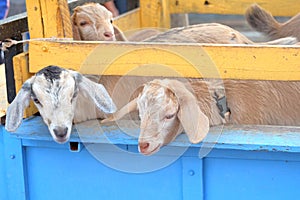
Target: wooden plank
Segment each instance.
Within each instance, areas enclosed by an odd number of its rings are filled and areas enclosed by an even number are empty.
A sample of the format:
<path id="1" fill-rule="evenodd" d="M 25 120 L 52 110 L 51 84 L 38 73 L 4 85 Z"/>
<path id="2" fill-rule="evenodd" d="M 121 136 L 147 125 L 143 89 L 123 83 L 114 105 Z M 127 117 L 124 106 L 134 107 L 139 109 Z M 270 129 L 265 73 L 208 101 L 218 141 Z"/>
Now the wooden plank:
<path id="1" fill-rule="evenodd" d="M 52 1 L 42 0 L 26 0 L 27 11 L 28 15 L 28 22 L 29 30 L 31 38 L 55 37 L 59 37 L 59 38 L 63 37 L 72 38 L 72 29 L 70 15 L 68 7 L 67 1 L 63 0 L 56 0 Z"/>
<path id="2" fill-rule="evenodd" d="M 170 28 L 170 18 L 169 1 L 167 0 L 150 0 L 152 1 L 146 0 L 140 0 L 140 9 L 141 27 L 153 27 L 166 28 Z"/>
<path id="3" fill-rule="evenodd" d="M 212 78 L 235 79 L 268 80 L 300 80 L 300 47 L 294 46 L 248 46 L 244 45 L 180 44 L 121 43 L 91 42 L 79 42 L 61 41 L 57 42 L 41 41 L 32 41 L 30 44 L 30 72 L 33 73 L 50 64 L 58 65 L 65 68 L 69 68 L 86 73 L 91 73 L 107 75 L 122 75 L 155 76 L 171 77 Z"/>
<path id="4" fill-rule="evenodd" d="M 115 17 L 114 24 L 117 25 L 126 35 L 126 31 L 135 30 L 140 28 L 141 27 L 140 16 L 140 8 L 136 9 L 121 15 L 116 18 Z"/>
<path id="5" fill-rule="evenodd" d="M 29 72 L 28 57 L 28 53 L 22 53 L 20 54 L 19 54 L 13 58 L 14 66 L 14 73 L 16 92 L 17 92 L 20 90 L 24 82 L 28 79 L 34 74 L 30 73 Z M 26 118 L 38 112 L 37 109 L 32 101 L 30 101 L 30 103 L 28 107 L 26 109 L 24 113 L 24 118 Z"/>
<path id="6" fill-rule="evenodd" d="M 300 3 L 296 0 L 289 0 L 285 1 L 279 0 L 275 0 L 271 1 L 267 0 L 230 0 L 232 1 L 224 0 L 188 0 L 190 1 L 182 0 L 169 0 L 169 5 L 170 13 L 192 13 L 190 12 L 199 13 L 224 14 L 239 14 L 244 15 L 246 8 L 252 4 L 257 3 L 265 9 L 269 11 L 275 16 L 292 16 L 297 14 L 300 10 Z"/>
<path id="7" fill-rule="evenodd" d="M 44 33 L 43 21 L 42 16 L 42 12 L 41 8 L 40 1 L 26 0 L 26 7 L 28 19 L 28 28 L 30 33 L 30 37 L 33 38 L 43 38 L 45 34 Z"/>
<path id="8" fill-rule="evenodd" d="M 8 108 L 7 95 L 6 86 L 5 69 L 4 64 L 1 64 L 0 67 L 0 95 L 1 93 L 0 98 L 0 118 L 4 116 L 6 112 L 7 106 Z"/>

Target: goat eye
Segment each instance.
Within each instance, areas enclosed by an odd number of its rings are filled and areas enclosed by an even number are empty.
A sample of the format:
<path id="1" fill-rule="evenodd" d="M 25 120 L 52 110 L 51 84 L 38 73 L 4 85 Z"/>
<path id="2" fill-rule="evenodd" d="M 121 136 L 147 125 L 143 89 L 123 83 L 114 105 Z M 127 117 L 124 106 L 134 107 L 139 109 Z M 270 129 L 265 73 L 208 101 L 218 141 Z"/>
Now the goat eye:
<path id="1" fill-rule="evenodd" d="M 171 115 L 167 115 L 166 114 L 165 119 L 171 119 L 176 115 L 174 114 L 169 114 Z"/>
<path id="2" fill-rule="evenodd" d="M 113 20 L 110 20 L 111 25 L 113 22 Z"/>
<path id="3" fill-rule="evenodd" d="M 33 100 L 36 104 L 40 104 L 40 102 L 37 98 L 33 98 Z"/>
<path id="4" fill-rule="evenodd" d="M 73 100 L 77 97 L 78 93 L 79 92 L 75 92 L 72 97 L 71 102 L 73 102 Z"/>
<path id="5" fill-rule="evenodd" d="M 87 21 L 82 21 L 81 23 L 80 21 L 80 26 L 84 26 L 88 24 Z"/>

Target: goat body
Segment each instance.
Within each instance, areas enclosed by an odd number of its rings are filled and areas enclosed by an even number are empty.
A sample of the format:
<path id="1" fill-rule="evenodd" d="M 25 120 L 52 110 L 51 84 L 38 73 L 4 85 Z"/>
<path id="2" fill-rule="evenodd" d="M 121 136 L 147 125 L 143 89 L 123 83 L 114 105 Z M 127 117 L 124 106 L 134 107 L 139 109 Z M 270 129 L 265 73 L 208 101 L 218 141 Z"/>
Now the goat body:
<path id="1" fill-rule="evenodd" d="M 270 39 L 276 39 L 286 37 L 296 37 L 299 41 L 300 39 L 300 14 L 298 14 L 286 22 L 284 23 L 280 23 L 275 20 L 271 13 L 265 10 L 256 4 L 252 4 L 247 10 L 245 16 L 247 21 L 252 28 L 267 35 Z"/>
<path id="2" fill-rule="evenodd" d="M 231 112 L 229 123 L 236 124 L 269 125 L 275 125 L 300 126 L 300 104 L 295 100 L 300 98 L 300 81 L 264 81 L 242 80 L 223 80 L 224 87 L 228 105 Z M 209 107 L 212 101 L 214 106 L 216 103 L 204 85 L 210 83 L 199 81 L 194 79 L 191 82 L 192 87 L 197 98 L 201 108 L 210 108 L 210 110 L 205 112 L 211 120 L 211 125 L 217 125 L 221 121 L 216 121 L 216 124 L 213 119 L 219 111 L 216 106 Z"/>
<path id="3" fill-rule="evenodd" d="M 225 25 L 220 24 L 216 23 L 205 23 L 203 24 L 199 24 L 183 27 L 174 28 L 167 31 L 154 36 L 143 41 L 146 42 L 163 42 L 176 43 L 180 42 L 185 43 L 201 43 L 224 44 L 253 44 L 274 45 L 288 45 L 295 44 L 299 41 L 293 37 L 287 37 L 263 43 L 255 43 L 249 39 L 241 33 Z"/>
<path id="4" fill-rule="evenodd" d="M 221 24 L 215 23 L 205 23 L 203 24 L 199 24 L 183 27 L 173 28 L 165 32 L 145 40 L 147 42 L 175 42 L 196 43 L 208 43 L 231 44 L 254 44 L 252 41 L 239 32 L 227 26 Z"/>
<path id="5" fill-rule="evenodd" d="M 131 111 L 138 110 L 141 121 L 141 130 L 139 140 L 139 151 L 147 156 L 158 151 L 161 146 L 166 144 L 175 139 L 184 129 L 192 143 L 197 143 L 203 140 L 207 133 L 209 126 L 219 125 L 225 122 L 223 118 L 219 113 L 219 109 L 216 104 L 216 100 L 213 95 L 215 90 L 224 90 L 231 113 L 229 123 L 236 124 L 277 125 L 281 125 L 296 126 L 300 125 L 300 107 L 297 101 L 300 97 L 300 82 L 268 81 L 223 80 L 224 82 L 211 80 L 206 81 L 195 79 L 190 79 L 185 83 L 175 80 L 166 79 L 162 80 L 154 80 L 146 83 L 138 96 L 121 109 L 108 118 L 102 121 L 103 122 L 118 120 Z"/>

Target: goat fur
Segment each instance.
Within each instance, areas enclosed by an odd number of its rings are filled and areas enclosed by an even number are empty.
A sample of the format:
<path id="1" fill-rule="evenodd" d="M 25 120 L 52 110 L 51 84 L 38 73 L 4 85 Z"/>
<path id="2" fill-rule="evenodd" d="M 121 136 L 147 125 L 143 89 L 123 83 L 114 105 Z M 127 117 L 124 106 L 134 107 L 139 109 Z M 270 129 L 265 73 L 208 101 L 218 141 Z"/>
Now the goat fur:
<path id="1" fill-rule="evenodd" d="M 73 30 L 73 38 L 76 40 L 105 41 L 127 41 L 126 37 L 118 27 L 113 25 L 113 18 L 112 13 L 103 6 L 97 3 L 88 3 L 81 6 L 77 6 L 73 11 L 74 11 L 71 17 L 72 24 Z M 105 32 L 109 34 L 108 36 L 105 36 Z"/>
<path id="2" fill-rule="evenodd" d="M 271 13 L 265 10 L 257 4 L 252 4 L 246 11 L 245 16 L 248 23 L 252 28 L 259 32 L 261 32 L 268 36 L 272 40 L 285 37 L 296 37 L 299 41 L 300 39 L 300 14 L 298 14 L 293 17 L 284 23 L 280 23 L 274 19 L 274 18 Z"/>
<path id="3" fill-rule="evenodd" d="M 189 43 L 201 43 L 224 44 L 253 44 L 274 45 L 286 45 L 295 44 L 299 41 L 296 38 L 292 37 L 281 38 L 276 40 L 262 43 L 256 43 L 252 41 L 245 36 L 241 33 L 225 25 L 220 24 L 216 23 L 206 23 L 202 24 L 191 25 L 186 27 L 182 27 L 174 28 L 145 40 L 145 42 L 172 42 L 176 43 L 180 42 Z"/>
<path id="4" fill-rule="evenodd" d="M 74 11 L 71 17 L 72 21 L 73 31 L 73 38 L 76 40 L 104 41 L 108 40 L 117 41 L 141 41 L 145 39 L 155 35 L 162 32 L 156 29 L 150 28 L 142 30 L 138 30 L 127 39 L 123 32 L 115 25 L 113 23 L 112 13 L 103 6 L 98 3 L 88 3 L 81 6 L 77 6 Z M 112 34 L 112 37 L 105 37 L 103 33 L 108 32 Z"/>
<path id="5" fill-rule="evenodd" d="M 145 84 L 138 97 L 128 103 L 128 104 L 108 118 L 103 120 L 102 123 L 113 121 L 120 119 L 130 112 L 138 110 L 141 121 L 141 131 L 139 139 L 139 144 L 140 152 L 147 155 L 157 152 L 159 148 L 173 140 L 184 130 L 192 143 L 197 143 L 203 140 L 208 131 L 207 127 L 224 124 L 225 122 L 219 113 L 219 109 L 216 105 L 216 101 L 212 94 L 215 89 L 223 85 L 213 83 L 215 81 L 209 80 L 190 79 L 187 83 L 169 79 L 160 80 L 156 79 Z M 294 81 L 267 81 L 223 80 L 224 87 L 228 105 L 231 111 L 229 123 L 234 124 L 277 125 L 296 126 L 300 126 L 300 107 L 296 100 L 300 98 L 300 82 Z M 180 109 L 188 104 L 190 106 L 188 114 L 189 116 L 187 121 L 180 120 Z M 163 117 L 176 112 L 178 116 L 173 118 L 172 121 Z M 192 94 L 198 103 L 182 98 L 186 96 L 193 100 Z M 199 109 L 208 120 L 199 113 Z M 157 114 L 161 112 L 162 117 Z M 180 95 L 177 94 L 180 89 Z"/>
<path id="6" fill-rule="evenodd" d="M 91 119 L 100 118 L 104 118 L 106 113 L 112 113 L 116 111 L 116 107 L 103 85 L 96 83 L 81 75 L 80 73 L 70 70 L 63 69 L 56 66 L 48 66 L 38 72 L 25 82 L 15 98 L 8 108 L 6 116 L 6 123 L 5 127 L 7 131 L 14 132 L 20 125 L 22 121 L 24 110 L 29 104 L 30 99 L 33 100 L 50 132 L 54 140 L 59 143 L 64 143 L 69 140 L 72 128 L 72 122 L 77 123 Z"/>

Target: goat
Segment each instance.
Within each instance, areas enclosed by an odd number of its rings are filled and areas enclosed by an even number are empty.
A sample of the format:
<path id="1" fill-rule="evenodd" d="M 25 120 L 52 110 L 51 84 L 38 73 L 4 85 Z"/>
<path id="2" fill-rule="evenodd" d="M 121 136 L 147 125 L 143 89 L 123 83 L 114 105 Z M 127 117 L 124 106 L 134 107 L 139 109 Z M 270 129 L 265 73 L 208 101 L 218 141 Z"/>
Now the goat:
<path id="1" fill-rule="evenodd" d="M 275 39 L 292 36 L 298 38 L 296 39 L 300 40 L 300 14 L 298 14 L 286 22 L 284 23 L 280 23 L 275 20 L 271 13 L 265 10 L 258 5 L 256 4 L 252 4 L 246 11 L 245 16 L 248 23 L 252 28 L 259 32 L 266 34 L 269 38 L 274 40 Z"/>
<path id="2" fill-rule="evenodd" d="M 74 71 L 65 69 L 55 66 L 48 66 L 39 71 L 25 82 L 15 98 L 8 108 L 6 118 L 6 123 L 5 127 L 7 131 L 13 132 L 18 128 L 22 121 L 23 113 L 25 109 L 29 104 L 30 99 L 32 99 L 49 130 L 54 140 L 59 143 L 64 143 L 69 140 L 72 128 L 72 122 L 77 123 L 91 119 L 100 118 L 104 118 L 105 113 L 112 113 L 116 111 L 116 108 L 111 98 L 103 85 L 95 83 L 79 73 Z"/>
<path id="3" fill-rule="evenodd" d="M 81 40 L 110 41 L 134 41 L 157 42 L 167 42 L 208 43 L 231 44 L 255 44 L 255 43 L 239 32 L 225 25 L 214 23 L 198 24 L 190 26 L 175 28 L 162 32 L 156 29 L 150 28 L 136 32 L 127 39 L 120 29 L 112 24 L 113 21 L 111 12 L 104 7 L 97 3 L 88 3 L 81 6 L 77 6 L 74 10 L 74 12 L 71 16 L 72 20 L 74 39 Z M 268 44 L 272 45 L 281 44 L 294 44 L 298 42 L 294 37 L 289 37 L 264 43 L 257 43 L 260 44 Z"/>
<path id="4" fill-rule="evenodd" d="M 148 29 L 137 31 L 133 34 L 127 39 L 121 30 L 117 26 L 113 25 L 113 17 L 112 13 L 103 6 L 98 3 L 88 3 L 81 6 L 77 6 L 74 10 L 74 12 L 71 17 L 72 24 L 73 28 L 73 38 L 76 40 L 104 41 L 141 41 L 145 39 L 155 35 L 161 32 L 161 31 L 154 29 Z"/>
<path id="5" fill-rule="evenodd" d="M 172 141 L 184 130 L 192 143 L 197 143 L 203 140 L 209 131 L 209 126 L 213 126 L 227 123 L 234 124 L 279 125 L 300 125 L 300 108 L 296 100 L 300 98 L 300 82 L 268 81 L 223 80 L 228 107 L 230 108 L 230 117 L 227 121 L 222 117 L 215 98 L 212 91 L 216 91 L 221 86 L 215 86 L 214 82 L 210 80 L 204 81 L 203 80 L 191 79 L 186 83 L 177 80 L 167 79 L 160 80 L 156 79 L 145 84 L 140 94 L 121 109 L 106 119 L 102 120 L 103 123 L 120 119 L 127 114 L 138 109 L 141 121 L 140 125 L 139 150 L 143 155 L 150 155 L 158 151 L 160 147 L 167 144 Z"/>
<path id="6" fill-rule="evenodd" d="M 76 40 L 81 40 L 102 41 L 127 41 L 123 33 L 119 29 L 118 27 L 113 25 L 113 18 L 112 13 L 103 6 L 98 3 L 88 3 L 81 6 L 77 6 L 74 10 L 74 12 L 71 17 L 72 24 L 73 28 L 73 38 Z"/>
<path id="7" fill-rule="evenodd" d="M 220 24 L 216 23 L 205 23 L 203 24 L 197 24 L 184 27 L 173 28 L 169 30 L 151 37 L 143 41 L 146 42 L 172 42 L 176 43 L 180 42 L 189 43 L 204 43 L 227 44 L 253 44 L 274 45 L 288 45 L 295 44 L 299 41 L 293 37 L 287 37 L 267 42 L 261 43 L 256 43 L 252 41 L 245 36 L 241 33 L 225 25 Z"/>

